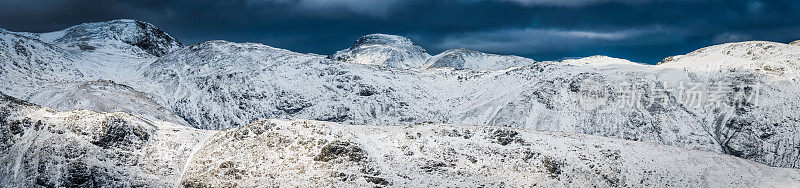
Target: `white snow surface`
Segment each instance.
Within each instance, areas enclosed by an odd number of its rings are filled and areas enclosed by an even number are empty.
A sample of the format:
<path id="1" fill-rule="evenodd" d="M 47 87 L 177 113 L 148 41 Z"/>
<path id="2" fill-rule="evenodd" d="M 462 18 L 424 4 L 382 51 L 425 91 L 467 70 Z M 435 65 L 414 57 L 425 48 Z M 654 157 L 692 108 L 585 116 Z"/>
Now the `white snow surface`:
<path id="1" fill-rule="evenodd" d="M 220 131 L 200 130 L 159 121 L 151 121 L 121 112 L 104 113 L 85 110 L 57 111 L 37 106 L 0 94 L 0 179 L 0 185 L 14 187 L 48 186 L 55 187 L 122 187 L 139 186 L 152 187 L 198 186 L 219 187 L 286 186 L 355 186 L 362 187 L 385 186 L 402 187 L 415 186 L 509 186 L 514 187 L 535 186 L 558 187 L 682 187 L 703 186 L 712 187 L 785 187 L 800 184 L 800 170 L 772 167 L 728 155 L 645 143 L 569 133 L 539 131 L 489 126 L 462 126 L 426 123 L 400 127 L 351 125 L 305 120 L 260 120 L 243 127 Z"/>

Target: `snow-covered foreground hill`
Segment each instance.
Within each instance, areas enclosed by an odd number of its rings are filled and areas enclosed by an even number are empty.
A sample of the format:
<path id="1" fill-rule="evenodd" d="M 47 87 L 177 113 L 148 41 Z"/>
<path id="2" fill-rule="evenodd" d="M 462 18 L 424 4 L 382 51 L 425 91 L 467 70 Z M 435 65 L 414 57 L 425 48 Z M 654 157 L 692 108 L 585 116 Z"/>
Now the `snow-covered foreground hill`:
<path id="1" fill-rule="evenodd" d="M 60 111 L 41 107 L 4 95 L 0 93 L 0 187 L 30 187 L 34 186 L 55 187 L 135 187 L 148 186 L 159 187 L 172 186 L 181 177 L 184 164 L 197 146 L 214 132 L 195 129 L 164 122 L 152 121 L 122 112 L 104 113 L 87 110 Z"/>
<path id="2" fill-rule="evenodd" d="M 184 186 L 217 187 L 274 185 L 293 186 L 476 186 L 559 186 L 640 187 L 655 186 L 684 187 L 691 186 L 776 187 L 800 184 L 800 170 L 772 167 L 727 155 L 638 142 L 569 133 L 548 132 L 488 126 L 459 126 L 443 124 L 420 124 L 408 126 L 363 126 L 304 120 L 260 120 L 243 127 L 220 131 L 200 130 L 161 121 L 152 121 L 121 112 L 105 113 L 86 110 L 58 111 L 38 106 L 0 94 L 0 185 L 14 187 L 46 186 L 50 187 L 135 186 Z"/>
<path id="3" fill-rule="evenodd" d="M 307 119 L 349 124 L 404 126 L 427 122 L 466 125 L 479 125 L 577 133 L 653 143 L 728 154 L 773 166 L 795 168 L 800 167 L 800 88 L 797 72 L 800 67 L 800 45 L 758 41 L 724 44 L 704 48 L 685 55 L 667 58 L 660 65 L 645 65 L 610 57 L 598 56 L 554 62 L 537 62 L 526 58 L 488 54 L 467 50 L 452 50 L 432 57 L 408 39 L 398 36 L 379 34 L 368 35 L 357 40 L 351 47 L 330 56 L 298 53 L 261 44 L 212 41 L 184 47 L 173 38 L 149 24 L 131 20 L 116 20 L 108 22 L 85 24 L 50 33 L 23 33 L 0 30 L 0 92 L 41 105 L 64 110 L 80 108 L 109 112 L 120 111 L 137 115 L 148 121 L 166 121 L 195 128 L 215 130 L 241 127 L 260 119 Z"/>

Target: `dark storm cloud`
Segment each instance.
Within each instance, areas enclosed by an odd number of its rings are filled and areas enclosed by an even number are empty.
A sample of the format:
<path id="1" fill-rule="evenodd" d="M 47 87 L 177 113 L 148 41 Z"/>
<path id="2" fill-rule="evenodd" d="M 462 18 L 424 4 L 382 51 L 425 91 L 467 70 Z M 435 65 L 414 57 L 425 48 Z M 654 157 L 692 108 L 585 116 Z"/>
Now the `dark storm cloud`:
<path id="1" fill-rule="evenodd" d="M 706 0 L 438 0 L 234 0 L 220 1 L 198 0 L 0 0 L 0 27 L 10 30 L 40 32 L 56 30 L 84 22 L 93 22 L 121 18 L 137 19 L 153 23 L 188 44 L 218 39 L 242 42 L 257 42 L 301 52 L 328 54 L 347 47 L 359 36 L 371 33 L 387 33 L 407 36 L 434 54 L 450 48 L 468 48 L 495 53 L 520 55 L 539 60 L 549 60 L 569 57 L 601 54 L 630 59 L 639 62 L 654 63 L 667 56 L 682 54 L 701 47 L 726 42 L 749 40 L 762 40 L 785 42 L 800 39 L 800 2 L 788 0 L 784 1 L 748 0 L 740 1 Z"/>

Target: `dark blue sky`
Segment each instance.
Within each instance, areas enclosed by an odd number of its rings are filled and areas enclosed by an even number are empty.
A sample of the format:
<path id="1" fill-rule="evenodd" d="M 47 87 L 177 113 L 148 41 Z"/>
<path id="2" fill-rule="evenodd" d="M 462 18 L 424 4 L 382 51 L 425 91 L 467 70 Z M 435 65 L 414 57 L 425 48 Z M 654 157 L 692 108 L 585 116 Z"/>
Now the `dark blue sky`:
<path id="1" fill-rule="evenodd" d="M 600 54 L 646 63 L 655 63 L 668 56 L 683 54 L 702 47 L 727 42 L 750 40 L 763 40 L 787 43 L 800 38 L 800 1 L 732 0 L 439 0 L 230 0 L 220 1 L 198 0 L 81 0 L 63 1 L 40 0 L 0 0 L 0 28 L 16 31 L 43 32 L 57 30 L 84 22 L 93 22 L 121 18 L 137 19 L 154 24 L 188 45 L 209 40 L 220 39 L 239 42 L 256 42 L 300 52 L 328 54 L 350 46 L 359 36 L 372 33 L 398 34 L 408 37 L 434 55 L 450 48 L 468 48 L 492 53 L 520 55 L 537 60 L 556 60 L 565 57 L 580 57 Z"/>

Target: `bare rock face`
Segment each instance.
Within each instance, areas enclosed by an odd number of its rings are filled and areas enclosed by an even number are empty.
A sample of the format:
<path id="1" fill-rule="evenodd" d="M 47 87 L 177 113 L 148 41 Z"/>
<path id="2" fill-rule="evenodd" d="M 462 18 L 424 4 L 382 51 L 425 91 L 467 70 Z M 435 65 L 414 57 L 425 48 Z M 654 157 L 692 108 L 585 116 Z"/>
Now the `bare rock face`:
<path id="1" fill-rule="evenodd" d="M 425 65 L 425 61 L 431 56 L 421 47 L 417 46 L 409 39 L 401 36 L 382 34 L 370 34 L 359 38 L 350 48 L 336 52 L 332 57 L 332 59 L 351 63 L 377 65 L 407 69 L 420 69 Z"/>

